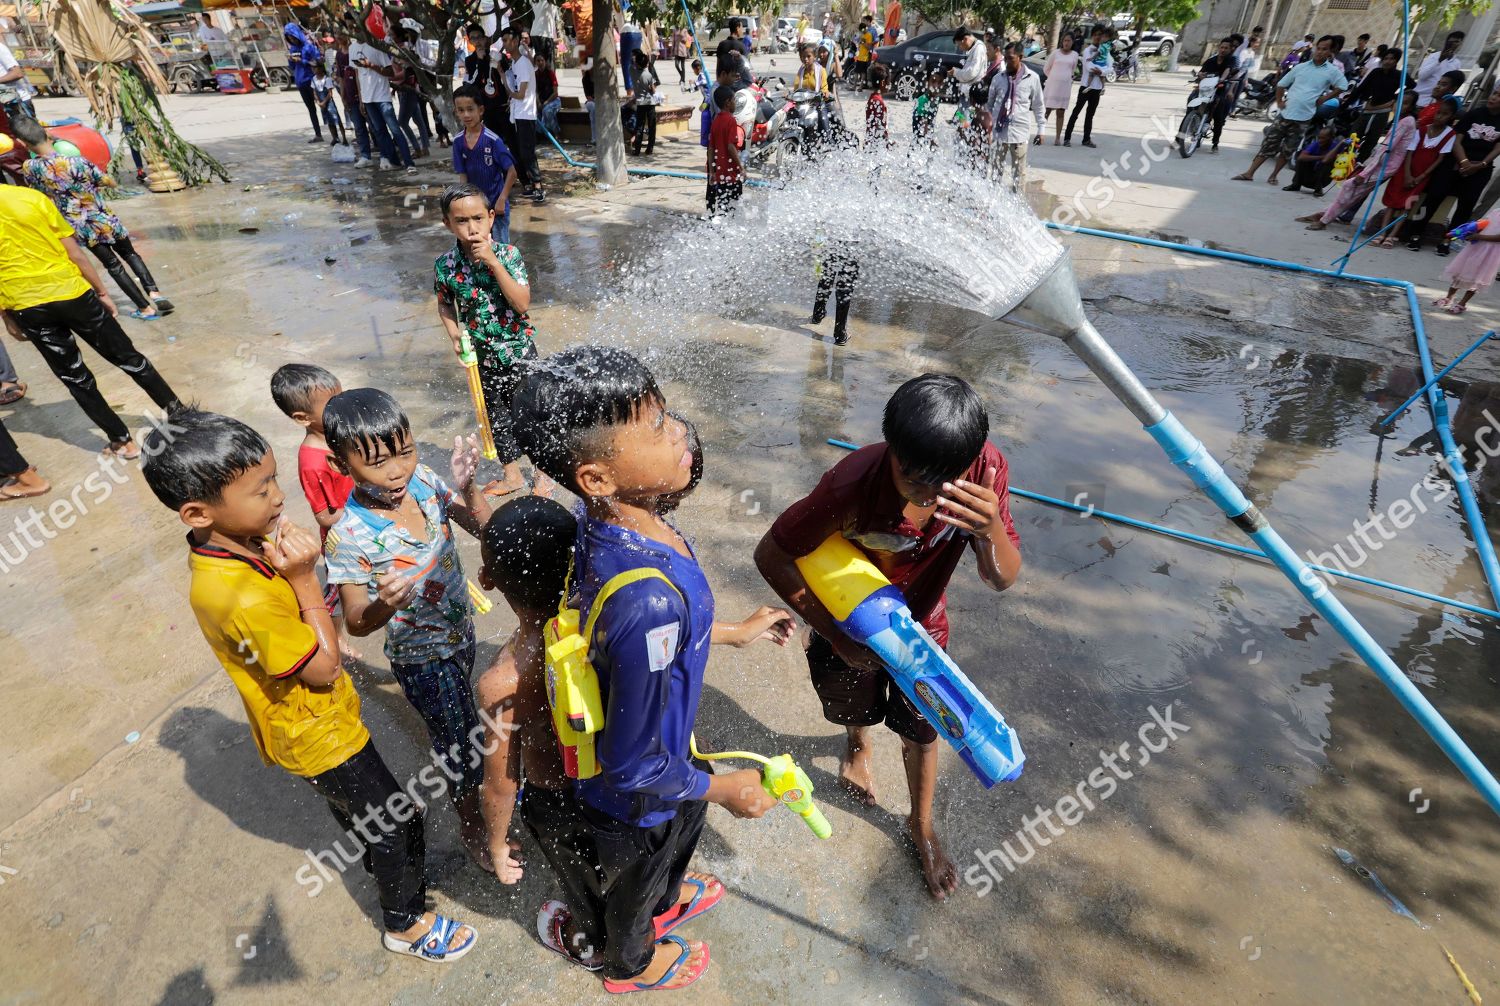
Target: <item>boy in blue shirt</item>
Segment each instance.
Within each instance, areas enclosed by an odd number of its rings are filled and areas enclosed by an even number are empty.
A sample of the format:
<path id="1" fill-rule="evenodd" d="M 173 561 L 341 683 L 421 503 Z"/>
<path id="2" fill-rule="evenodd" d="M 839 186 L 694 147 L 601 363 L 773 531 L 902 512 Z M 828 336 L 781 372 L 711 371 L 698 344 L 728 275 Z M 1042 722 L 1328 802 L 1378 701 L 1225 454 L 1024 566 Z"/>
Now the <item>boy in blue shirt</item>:
<path id="1" fill-rule="evenodd" d="M 773 805 L 754 768 L 716 775 L 690 757 L 689 746 L 713 629 L 713 595 L 688 543 L 662 516 L 661 499 L 681 493 L 692 480 L 693 456 L 686 424 L 666 412 L 666 401 L 649 370 L 630 353 L 614 348 L 582 345 L 556 355 L 529 371 L 513 402 L 517 429 L 534 464 L 583 499 L 571 584 L 581 610 L 589 610 L 602 585 L 619 573 L 648 566 L 659 573 L 620 588 L 598 614 L 589 656 L 598 677 L 606 716 L 595 742 L 600 774 L 576 784 L 581 813 L 593 835 L 601 879 L 602 905 L 570 905 L 579 930 L 605 933 L 602 967 L 606 992 L 683 988 L 701 976 L 709 963 L 709 947 L 671 935 L 660 938 L 653 920 L 678 902 L 686 869 L 703 828 L 707 802 L 717 802 L 739 817 L 760 817 Z M 722 883 L 707 877 L 701 903 L 722 898 Z"/>
<path id="2" fill-rule="evenodd" d="M 509 208 L 509 195 L 518 178 L 514 159 L 502 139 L 484 124 L 485 94 L 479 85 L 464 85 L 454 95 L 454 113 L 463 129 L 452 144 L 453 169 L 461 181 L 474 185 L 484 193 L 495 215 L 492 230 L 492 238 L 503 245 L 510 245 Z"/>
<path id="3" fill-rule="evenodd" d="M 329 583 L 338 587 L 350 636 L 365 636 L 385 627 L 387 655 L 393 674 L 429 729 L 435 764 L 447 776 L 465 847 L 480 866 L 492 871 L 479 799 L 484 767 L 478 745 L 483 735 L 470 681 L 476 654 L 469 589 L 454 540 L 450 520 L 477 537 L 492 511 L 473 479 L 479 458 L 476 438 L 455 438 L 450 466 L 454 489 L 419 461 L 408 418 L 392 397 L 376 388 L 348 390 L 330 399 L 322 412 L 325 437 L 334 465 L 357 485 L 323 545 Z"/>

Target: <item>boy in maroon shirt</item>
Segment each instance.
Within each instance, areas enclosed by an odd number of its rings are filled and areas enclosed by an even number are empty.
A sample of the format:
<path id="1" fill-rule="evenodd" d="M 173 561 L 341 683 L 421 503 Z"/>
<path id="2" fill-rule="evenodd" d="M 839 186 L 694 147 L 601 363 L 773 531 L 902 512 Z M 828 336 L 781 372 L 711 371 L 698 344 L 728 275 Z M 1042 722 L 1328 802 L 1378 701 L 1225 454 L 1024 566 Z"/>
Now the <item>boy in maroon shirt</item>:
<path id="1" fill-rule="evenodd" d="M 321 540 L 326 542 L 327 533 L 339 519 L 354 487 L 354 480 L 333 468 L 329 462 L 330 454 L 324 435 L 322 416 L 328 401 L 343 390 L 337 378 L 325 368 L 309 364 L 288 364 L 278 368 L 271 378 L 272 398 L 283 412 L 306 431 L 298 452 L 298 477 L 313 516 L 319 527 Z M 325 599 L 336 630 L 342 659 L 360 660 L 361 656 L 348 641 L 337 588 L 325 586 Z"/>
<path id="2" fill-rule="evenodd" d="M 987 439 L 990 425 L 982 402 L 971 387 L 956 377 L 926 374 L 902 384 L 885 406 L 882 442 L 859 449 L 826 473 L 811 494 L 786 510 L 762 539 L 754 557 L 766 581 L 815 630 L 807 653 L 812 681 L 828 720 L 846 726 L 848 746 L 840 768 L 840 782 L 867 807 L 876 803 L 867 727 L 883 722 L 900 736 L 912 806 L 908 824 L 930 892 L 940 900 L 956 889 L 958 876 L 935 834 L 932 811 L 938 755 L 938 734 L 900 690 L 875 654 L 839 631 L 832 616 L 814 596 L 795 563 L 837 532 L 861 549 L 904 594 L 913 615 L 945 649 L 949 633 L 944 590 L 966 549 L 974 552 L 981 581 L 998 592 L 1015 583 L 1022 561 L 1009 508 L 1007 461 Z"/>

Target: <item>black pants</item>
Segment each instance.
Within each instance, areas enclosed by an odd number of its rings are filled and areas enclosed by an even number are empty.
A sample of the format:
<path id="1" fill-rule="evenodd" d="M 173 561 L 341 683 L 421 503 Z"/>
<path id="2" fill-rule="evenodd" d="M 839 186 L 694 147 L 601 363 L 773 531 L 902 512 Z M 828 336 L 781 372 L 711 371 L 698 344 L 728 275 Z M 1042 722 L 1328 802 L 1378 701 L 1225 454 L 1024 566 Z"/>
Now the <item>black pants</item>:
<path id="1" fill-rule="evenodd" d="M 3 421 L 0 421 L 0 478 L 15 476 L 27 470 L 29 465 L 21 454 L 16 443 L 5 427 Z"/>
<path id="2" fill-rule="evenodd" d="M 674 57 L 674 64 L 679 76 L 680 85 L 685 87 L 686 79 L 686 74 L 687 60 L 685 56 Z"/>
<path id="3" fill-rule="evenodd" d="M 492 437 L 499 461 L 503 464 L 510 464 L 518 460 L 524 452 L 518 443 L 511 414 L 512 400 L 527 369 L 525 363 L 505 365 L 486 354 L 480 356 L 480 380 Z M 522 357 L 524 361 L 535 360 L 539 353 L 533 343 Z"/>
<path id="4" fill-rule="evenodd" d="M 1324 162 L 1320 159 L 1306 162 L 1298 161 L 1294 172 L 1292 184 L 1315 190 L 1322 190 L 1330 184 L 1333 167 L 1332 162 Z"/>
<path id="5" fill-rule="evenodd" d="M 113 444 L 130 439 L 129 430 L 100 394 L 94 376 L 83 360 L 75 336 L 90 345 L 106 360 L 126 372 L 163 411 L 178 404 L 178 397 L 145 356 L 137 350 L 116 319 L 110 316 L 94 292 L 90 291 L 77 298 L 16 310 L 12 312 L 29 341 L 39 350 L 48 366 L 69 391 L 77 403 Z"/>
<path id="6" fill-rule="evenodd" d="M 710 217 L 730 213 L 743 195 L 743 182 L 731 183 L 708 183 L 707 188 L 707 207 Z"/>
<path id="7" fill-rule="evenodd" d="M 1356 155 L 1356 162 L 1362 165 L 1375 150 L 1389 125 L 1391 113 L 1387 110 L 1363 114 L 1356 131 L 1361 138 L 1360 149 Z"/>
<path id="8" fill-rule="evenodd" d="M 1234 101 L 1221 97 L 1211 106 L 1212 136 L 1212 146 L 1216 148 L 1219 144 L 1226 119 L 1234 106 Z M 1086 120 L 1085 131 L 1089 130 L 1089 125 Z"/>
<path id="9" fill-rule="evenodd" d="M 634 135 L 633 153 L 639 155 L 644 141 L 647 147 L 646 153 L 653 153 L 656 140 L 658 119 L 656 105 L 637 105 L 636 114 L 636 123 Z"/>
<path id="10" fill-rule="evenodd" d="M 603 917 L 586 920 L 573 904 L 569 906 L 583 931 L 605 933 L 603 976 L 617 981 L 632 978 L 645 970 L 654 955 L 653 917 L 668 910 L 677 901 L 684 874 L 703 830 L 707 805 L 703 800 L 680 803 L 673 819 L 651 828 L 642 828 L 620 822 L 580 802 L 581 812 L 593 835 L 603 882 Z"/>
<path id="11" fill-rule="evenodd" d="M 306 780 L 325 798 L 333 815 L 356 848 L 363 848 L 362 863 L 376 881 L 385 929 L 392 932 L 404 931 L 417 924 L 426 910 L 425 826 L 421 810 L 409 807 L 412 816 L 401 822 L 386 810 L 390 798 L 401 790 L 371 741 L 345 763 Z M 354 817 L 362 817 L 363 830 L 355 829 Z M 371 816 L 371 808 L 380 808 L 380 814 Z"/>
<path id="12" fill-rule="evenodd" d="M 540 188 L 541 178 L 536 151 L 537 123 L 535 119 L 515 119 L 513 124 L 517 138 L 516 157 L 519 177 L 526 189 Z"/>
<path id="13" fill-rule="evenodd" d="M 311 83 L 298 85 L 298 89 L 306 106 L 317 139 L 322 139 L 320 118 L 314 93 Z"/>
<path id="14" fill-rule="evenodd" d="M 587 958 L 603 950 L 606 933 L 599 927 L 604 917 L 604 878 L 598 866 L 598 854 L 592 829 L 582 815 L 579 802 L 571 789 L 551 790 L 529 783 L 524 787 L 521 805 L 521 819 L 537 843 L 562 888 L 563 898 L 575 921 L 578 944 L 568 948 L 576 958 Z"/>
<path id="15" fill-rule="evenodd" d="M 101 262 L 120 288 L 138 309 L 146 309 L 152 305 L 146 294 L 157 290 L 157 285 L 140 256 L 136 251 L 128 237 L 117 237 L 111 241 L 89 244 L 89 250 Z M 132 280 L 125 267 L 126 262 L 139 279 L 145 294 Z"/>
<path id="16" fill-rule="evenodd" d="M 1065 141 L 1070 141 L 1073 133 L 1075 124 L 1081 111 L 1087 108 L 1083 130 L 1083 141 L 1090 141 L 1095 113 L 1103 90 L 1092 90 L 1080 87 L 1077 99 L 1069 118 L 1065 132 Z"/>
<path id="17" fill-rule="evenodd" d="M 1450 165 L 1435 174 L 1423 197 L 1421 224 L 1411 231 L 1410 245 L 1419 246 L 1426 226 L 1433 222 L 1434 217 L 1447 197 L 1452 196 L 1457 200 L 1444 230 L 1451 230 L 1472 219 L 1477 203 L 1493 174 L 1493 166 L 1487 166 L 1467 176 L 1461 175 L 1456 168 Z M 1438 243 L 1447 245 L 1446 234 Z"/>
<path id="18" fill-rule="evenodd" d="M 824 259 L 818 280 L 814 312 L 814 318 L 820 321 L 825 315 L 825 303 L 833 296 L 835 307 L 834 339 L 845 336 L 853 295 L 859 276 L 858 260 L 843 252 L 830 252 Z"/>

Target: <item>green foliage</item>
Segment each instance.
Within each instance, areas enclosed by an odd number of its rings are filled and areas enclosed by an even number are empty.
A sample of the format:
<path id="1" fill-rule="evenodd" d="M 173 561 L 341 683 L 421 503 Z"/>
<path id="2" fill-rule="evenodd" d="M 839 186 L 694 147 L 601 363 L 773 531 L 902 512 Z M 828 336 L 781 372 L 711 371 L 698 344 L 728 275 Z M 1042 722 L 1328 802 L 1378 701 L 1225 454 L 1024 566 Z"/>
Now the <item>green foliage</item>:
<path id="1" fill-rule="evenodd" d="M 1136 0 L 1129 9 L 1136 30 L 1148 30 L 1158 28 L 1178 32 L 1188 23 L 1199 16 L 1199 6 L 1196 0 Z"/>

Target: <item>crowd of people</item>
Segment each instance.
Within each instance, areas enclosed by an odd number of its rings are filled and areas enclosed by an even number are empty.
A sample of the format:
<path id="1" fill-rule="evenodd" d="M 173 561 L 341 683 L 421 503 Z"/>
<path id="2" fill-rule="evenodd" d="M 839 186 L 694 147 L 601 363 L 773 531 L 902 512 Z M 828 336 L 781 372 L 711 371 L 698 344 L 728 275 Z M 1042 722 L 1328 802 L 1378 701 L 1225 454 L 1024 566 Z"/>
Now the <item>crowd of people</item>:
<path id="1" fill-rule="evenodd" d="M 1458 92 L 1467 78 L 1457 57 L 1465 33 L 1454 31 L 1446 37 L 1441 48 L 1425 56 L 1413 77 L 1403 68 L 1400 50 L 1382 45 L 1371 50 L 1368 35 L 1361 35 L 1353 49 L 1345 50 L 1341 36 L 1305 37 L 1287 56 L 1274 82 L 1279 117 L 1265 129 L 1263 140 L 1248 168 L 1234 178 L 1251 182 L 1264 162 L 1273 162 L 1267 182 L 1277 186 L 1288 164 L 1293 174 L 1284 191 L 1308 191 L 1319 197 L 1335 182 L 1340 183 L 1328 208 L 1296 217 L 1312 231 L 1357 220 L 1366 201 L 1379 196 L 1379 212 L 1369 214 L 1374 247 L 1420 250 L 1436 226 L 1435 252 L 1449 256 L 1457 232 L 1476 222 L 1476 211 L 1500 155 L 1500 88 L 1466 108 Z M 1463 235 L 1466 247 L 1444 271 L 1454 290 L 1433 302 L 1437 308 L 1461 314 L 1475 292 L 1493 283 L 1500 260 L 1500 232 L 1488 234 L 1488 215 L 1482 227 Z M 1245 75 L 1228 76 L 1234 64 L 1231 39 L 1225 39 L 1201 73 L 1225 73 L 1229 102 Z M 1215 111 L 1215 148 L 1223 113 Z M 1445 218 L 1440 216 L 1450 196 L 1454 206 Z"/>

